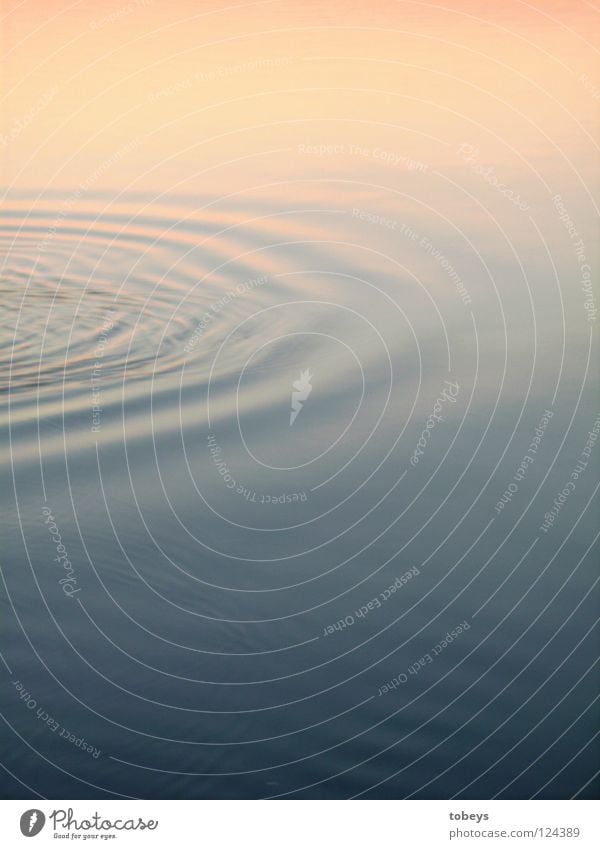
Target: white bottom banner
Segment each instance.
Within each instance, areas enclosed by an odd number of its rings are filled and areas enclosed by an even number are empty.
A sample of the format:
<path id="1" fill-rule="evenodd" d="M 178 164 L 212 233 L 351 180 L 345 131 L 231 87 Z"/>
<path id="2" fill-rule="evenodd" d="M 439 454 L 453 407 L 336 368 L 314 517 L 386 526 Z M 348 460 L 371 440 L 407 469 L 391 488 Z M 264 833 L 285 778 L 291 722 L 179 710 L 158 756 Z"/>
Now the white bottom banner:
<path id="1" fill-rule="evenodd" d="M 66 845 L 66 841 L 89 845 L 198 847 L 259 847 L 263 849 L 300 849 L 336 846 L 346 849 L 365 849 L 380 840 L 391 846 L 431 849 L 447 846 L 549 847 L 584 849 L 600 846 L 600 836 L 596 803 L 588 801 L 376 801 L 212 801 L 40 801 L 25 800 L 0 802 L 0 843 L 4 847 L 24 846 L 29 839 L 35 838 L 34 846 Z"/>

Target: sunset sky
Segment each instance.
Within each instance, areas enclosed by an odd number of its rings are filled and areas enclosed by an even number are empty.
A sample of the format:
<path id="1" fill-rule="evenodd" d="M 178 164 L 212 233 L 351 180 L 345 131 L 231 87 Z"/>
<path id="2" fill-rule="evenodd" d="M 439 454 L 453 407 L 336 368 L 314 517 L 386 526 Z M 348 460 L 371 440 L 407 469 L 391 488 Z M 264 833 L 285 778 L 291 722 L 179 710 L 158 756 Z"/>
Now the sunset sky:
<path id="1" fill-rule="evenodd" d="M 522 160 L 544 147 L 544 156 L 561 159 L 560 142 L 568 142 L 570 157 L 580 148 L 577 168 L 589 166 L 589 136 L 596 126 L 598 91 L 585 82 L 594 75 L 592 8 L 584 2 L 493 3 L 464 0 L 450 4 L 410 2 L 337 2 L 329 4 L 267 0 L 218 8 L 218 4 L 188 0 L 72 3 L 42 0 L 37 3 L 4 2 L 2 24 L 2 105 L 0 115 L 3 180 L 6 189 L 69 190 L 102 167 L 105 172 L 95 183 L 96 190 L 130 186 L 132 191 L 165 188 L 187 192 L 233 184 L 250 173 L 256 181 L 349 167 L 338 155 L 323 163 L 298 154 L 298 144 L 353 144 L 373 148 L 393 137 L 400 153 L 450 171 L 457 164 L 454 148 L 465 140 L 484 151 L 486 159 L 520 169 Z M 357 172 L 365 164 L 353 157 Z"/>

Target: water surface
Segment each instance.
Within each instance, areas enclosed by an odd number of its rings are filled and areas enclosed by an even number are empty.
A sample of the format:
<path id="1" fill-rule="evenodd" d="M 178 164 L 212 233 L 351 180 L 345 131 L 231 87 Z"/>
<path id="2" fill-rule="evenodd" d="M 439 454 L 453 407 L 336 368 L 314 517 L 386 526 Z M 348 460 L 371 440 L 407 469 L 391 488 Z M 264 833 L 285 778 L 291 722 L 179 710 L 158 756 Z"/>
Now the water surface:
<path id="1" fill-rule="evenodd" d="M 145 9 L 111 23 L 84 4 L 79 22 L 64 22 L 56 74 L 59 89 L 7 148 L 0 219 L 2 428 L 3 624 L 4 796 L 63 798 L 564 798 L 593 796 L 595 765 L 594 623 L 598 409 L 594 295 L 585 275 L 598 266 L 594 238 L 593 92 L 583 79 L 586 16 L 560 19 L 573 34 L 518 6 L 506 20 L 465 1 L 455 13 L 405 3 L 332 21 L 290 2 L 213 18 L 205 33 L 194 8 Z M 91 87 L 77 112 L 71 105 L 80 84 L 61 76 L 68 56 Z M 25 52 L 19 33 L 8 68 L 17 80 Z M 40 97 L 45 89 L 35 66 L 30 89 Z M 565 82 L 565 61 L 580 60 Z"/>

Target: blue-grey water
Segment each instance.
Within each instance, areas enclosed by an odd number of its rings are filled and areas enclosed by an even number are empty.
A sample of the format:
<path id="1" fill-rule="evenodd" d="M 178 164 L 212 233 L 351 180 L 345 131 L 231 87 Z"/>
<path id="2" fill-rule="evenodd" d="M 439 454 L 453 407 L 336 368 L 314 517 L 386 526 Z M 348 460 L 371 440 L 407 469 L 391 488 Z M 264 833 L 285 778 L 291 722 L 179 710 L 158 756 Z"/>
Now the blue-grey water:
<path id="1" fill-rule="evenodd" d="M 403 196 L 367 186 L 314 180 L 233 196 L 87 196 L 81 205 L 62 197 L 9 196 L 0 214 L 2 254 L 2 577 L 3 665 L 1 757 L 6 797 L 283 798 L 586 798 L 597 767 L 595 663 L 598 415 L 593 330 L 568 236 L 550 199 L 544 198 L 544 237 L 522 212 L 505 213 L 507 232 L 450 191 L 435 213 L 422 201 L 434 176 L 416 170 L 403 176 Z"/>

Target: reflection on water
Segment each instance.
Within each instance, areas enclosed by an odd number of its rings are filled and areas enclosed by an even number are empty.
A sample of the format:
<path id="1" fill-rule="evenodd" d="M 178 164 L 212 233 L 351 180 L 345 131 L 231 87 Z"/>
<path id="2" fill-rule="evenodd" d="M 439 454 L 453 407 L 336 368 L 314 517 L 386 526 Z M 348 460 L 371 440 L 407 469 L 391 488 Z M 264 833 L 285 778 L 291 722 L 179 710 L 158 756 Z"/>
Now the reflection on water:
<path id="1" fill-rule="evenodd" d="M 314 36 L 316 49 L 342 52 L 338 62 L 320 57 L 332 83 L 310 97 L 269 95 L 268 88 L 319 79 L 308 34 L 298 31 L 294 58 L 261 65 L 248 46 L 215 77 L 190 67 L 150 72 L 143 95 L 161 117 L 152 130 L 146 107 L 115 141 L 76 157 L 56 183 L 33 185 L 13 143 L 0 220 L 2 264 L 0 331 L 2 515 L 7 534 L 2 557 L 4 626 L 2 716 L 11 730 L 0 747 L 9 799 L 32 793 L 52 798 L 459 797 L 586 797 L 594 793 L 592 646 L 598 414 L 595 395 L 595 299 L 586 269 L 597 265 L 590 223 L 594 177 L 581 135 L 556 151 L 545 134 L 566 142 L 559 106 L 546 100 L 512 119 L 521 132 L 517 149 L 497 137 L 501 116 L 488 103 L 484 128 L 467 125 L 469 94 L 443 112 L 429 105 L 441 67 L 468 74 L 449 36 L 427 72 L 409 63 L 386 79 L 407 97 L 403 112 L 378 66 L 366 82 L 352 33 Z M 182 140 L 171 163 L 169 122 L 185 91 L 195 109 L 217 78 L 214 141 L 203 154 L 187 152 Z M 505 83 L 514 103 L 524 107 L 520 73 L 535 81 L 544 69 L 519 54 Z M 256 73 L 266 97 L 226 111 L 228 87 L 251 87 Z M 378 48 L 394 46 L 394 13 L 387 10 Z M 182 112 L 183 137 L 196 143 L 197 118 Z M 481 56 L 482 84 L 495 91 L 496 79 Z M 95 19 L 97 45 L 114 23 Z M 134 23 L 122 15 L 120 50 Z M 573 93 L 574 121 L 588 88 Z M 145 25 L 167 12 L 147 7 Z M 302 13 L 286 2 L 291 27 Z M 243 142 L 230 124 L 240 114 Z M 338 93 L 350 78 L 356 95 Z M 22 154 L 33 155 L 23 128 Z M 67 114 L 79 133 L 85 119 Z M 99 98 L 99 122 L 110 107 Z"/>

